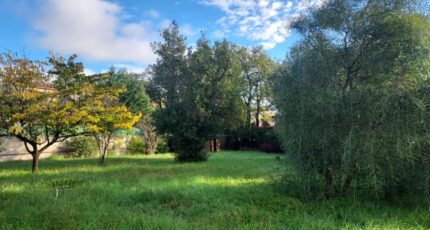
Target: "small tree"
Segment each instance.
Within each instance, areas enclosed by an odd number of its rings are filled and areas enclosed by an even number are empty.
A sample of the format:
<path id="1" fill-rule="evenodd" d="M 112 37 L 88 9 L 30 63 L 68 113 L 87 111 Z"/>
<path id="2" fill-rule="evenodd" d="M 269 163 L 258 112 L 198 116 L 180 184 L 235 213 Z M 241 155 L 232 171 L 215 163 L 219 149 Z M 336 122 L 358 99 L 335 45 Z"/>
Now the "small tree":
<path id="1" fill-rule="evenodd" d="M 136 127 L 140 129 L 142 133 L 143 142 L 146 144 L 146 154 L 154 154 L 157 149 L 158 145 L 159 144 L 161 140 L 161 136 L 157 133 L 153 118 L 150 116 L 145 116 L 138 122 Z"/>
<path id="2" fill-rule="evenodd" d="M 70 137 L 81 134 L 83 130 L 79 128 L 86 120 L 89 111 L 85 105 L 86 95 L 91 94 L 92 86 L 83 73 L 83 64 L 75 62 L 76 55 L 71 56 L 68 60 L 51 55 L 49 62 L 52 71 L 45 71 L 49 64 L 45 62 L 33 61 L 25 57 L 19 57 L 15 54 L 7 53 L 0 56 L 0 81 L 2 85 L 0 95 L 0 132 L 17 138 L 23 142 L 27 151 L 33 156 L 32 173 L 38 172 L 38 161 L 41 154 L 52 145 L 65 140 Z"/>
<path id="3" fill-rule="evenodd" d="M 109 149 L 114 132 L 121 129 L 127 130 L 132 128 L 140 118 L 141 116 L 140 112 L 136 115 L 129 111 L 127 107 L 119 102 L 119 95 L 125 91 L 124 87 L 117 88 L 106 85 L 106 75 L 93 76 L 97 86 L 97 90 L 87 104 L 91 107 L 87 127 L 88 131 L 93 133 L 99 150 L 100 162 L 103 165 L 108 149 Z"/>

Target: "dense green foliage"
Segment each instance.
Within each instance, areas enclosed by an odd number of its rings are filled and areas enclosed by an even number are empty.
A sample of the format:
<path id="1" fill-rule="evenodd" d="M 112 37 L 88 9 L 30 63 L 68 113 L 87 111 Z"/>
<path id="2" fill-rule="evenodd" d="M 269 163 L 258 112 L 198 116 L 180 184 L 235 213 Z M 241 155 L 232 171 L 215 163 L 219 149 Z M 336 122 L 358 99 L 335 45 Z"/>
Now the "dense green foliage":
<path id="1" fill-rule="evenodd" d="M 417 192 L 421 194 L 428 194 L 430 190 L 430 157 L 428 153 L 429 139 L 428 125 L 430 112 L 429 102 L 430 26 L 428 18 L 412 11 L 408 1 L 342 1 L 332 0 L 324 7 L 297 21 L 294 26 L 304 37 L 293 49 L 283 69 L 276 74 L 276 103 L 280 112 L 278 122 L 279 132 L 289 156 L 298 173 L 305 194 L 323 194 L 328 197 L 346 193 L 351 187 L 371 192 L 378 197 L 387 197 L 394 193 Z"/>
<path id="2" fill-rule="evenodd" d="M 142 155 L 121 157 L 112 157 L 105 166 L 95 167 L 98 159 L 56 159 L 41 161 L 41 165 L 44 169 L 35 177 L 28 172 L 26 162 L 0 163 L 0 229 L 160 229 L 398 229 L 425 229 L 430 227 L 430 220 L 428 216 L 428 206 L 422 203 L 408 202 L 376 202 L 364 199 L 340 198 L 327 201 L 301 201 L 278 192 L 273 185 L 273 177 L 277 175 L 281 161 L 275 159 L 276 155 L 248 152 L 221 152 L 213 155 L 210 161 L 198 164 L 178 164 L 173 161 L 173 156 L 169 154 L 146 156 Z M 60 190 L 56 199 L 55 187 L 68 185 L 72 188 Z"/>
<path id="3" fill-rule="evenodd" d="M 253 126 L 247 128 L 243 127 L 226 138 L 226 148 L 234 150 L 248 149 L 252 149 L 261 151 L 266 152 L 275 152 L 282 153 L 283 151 L 282 145 L 279 140 L 277 133 L 273 127 L 265 127 L 267 128 L 262 127 L 258 128 Z"/>
<path id="4" fill-rule="evenodd" d="M 168 145 L 167 139 L 165 137 L 161 137 L 157 145 L 157 147 L 155 153 L 166 153 L 171 152 Z"/>
<path id="5" fill-rule="evenodd" d="M 126 152 L 129 154 L 145 154 L 147 150 L 147 148 L 141 137 L 137 136 L 133 136 L 130 140 L 130 142 L 128 143 Z"/>
<path id="6" fill-rule="evenodd" d="M 243 119 L 242 128 L 246 131 L 245 134 L 252 135 L 252 126 L 259 127 L 261 123 L 261 113 L 266 110 L 268 110 L 271 105 L 271 90 L 268 83 L 268 79 L 274 72 L 277 68 L 277 65 L 272 58 L 270 58 L 266 52 L 260 47 L 250 49 L 243 47 L 238 47 L 235 49 L 236 57 L 240 70 L 239 85 L 240 83 L 239 91 L 245 110 L 245 118 Z M 244 138 L 250 138 L 245 136 Z"/>
<path id="7" fill-rule="evenodd" d="M 108 73 L 108 84 L 117 88 L 125 87 L 125 91 L 119 95 L 119 101 L 123 104 L 132 112 L 136 114 L 139 113 L 143 116 L 147 115 L 151 112 L 150 99 L 146 92 L 145 82 L 139 79 L 138 75 L 130 73 L 125 69 L 116 70 L 112 67 Z"/>
<path id="8" fill-rule="evenodd" d="M 97 144 L 93 138 L 88 136 L 80 136 L 78 137 L 73 137 L 67 140 L 64 147 L 66 151 L 66 156 L 73 157 L 89 157 L 93 156 L 97 153 L 98 149 L 97 148 Z"/>
<path id="9" fill-rule="evenodd" d="M 162 32 L 164 42 L 153 45 L 155 52 L 159 57 L 156 64 L 152 66 L 153 74 L 152 84 L 154 89 L 158 89 L 157 93 L 160 97 L 162 107 L 156 113 L 156 123 L 159 130 L 172 136 L 171 140 L 173 149 L 177 155 L 177 161 L 206 161 L 208 156 L 204 149 L 204 145 L 210 138 L 224 130 L 229 124 L 236 125 L 235 121 L 239 100 L 237 93 L 230 82 L 236 74 L 232 60 L 232 54 L 231 44 L 226 41 L 217 42 L 213 45 L 203 36 L 199 39 L 195 52 L 185 47 L 185 38 L 179 34 L 179 28 L 174 21 L 171 26 Z"/>

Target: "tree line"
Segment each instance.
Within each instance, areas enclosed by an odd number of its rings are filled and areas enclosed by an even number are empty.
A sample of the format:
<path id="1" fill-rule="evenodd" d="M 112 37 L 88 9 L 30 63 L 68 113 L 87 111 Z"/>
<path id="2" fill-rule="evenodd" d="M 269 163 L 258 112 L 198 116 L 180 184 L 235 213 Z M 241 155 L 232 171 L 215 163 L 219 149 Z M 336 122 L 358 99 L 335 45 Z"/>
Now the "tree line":
<path id="1" fill-rule="evenodd" d="M 33 158 L 33 172 L 37 172 L 40 155 L 55 143 L 62 142 L 73 137 L 85 135 L 94 137 L 99 150 L 100 162 L 103 164 L 114 135 L 118 130 L 128 130 L 134 127 L 140 129 L 149 153 L 154 153 L 161 135 L 168 135 L 169 145 L 175 152 L 177 161 L 207 161 L 208 153 L 204 151 L 205 144 L 211 139 L 227 133 L 232 134 L 241 128 L 250 129 L 251 125 L 259 126 L 261 114 L 270 104 L 267 80 L 277 64 L 260 48 L 248 48 L 240 47 L 227 41 L 218 41 L 213 44 L 202 35 L 194 48 L 185 46 L 186 38 L 179 34 L 179 27 L 175 21 L 170 26 L 162 31 L 163 42 L 153 44 L 154 52 L 160 57 L 144 76 L 129 73 L 125 70 L 110 69 L 107 73 L 102 73 L 89 76 L 85 76 L 83 63 L 76 61 L 76 54 L 67 59 L 57 55 L 51 54 L 47 61 L 32 60 L 23 55 L 4 53 L 0 59 L 0 127 L 2 136 L 14 136 L 23 142 L 28 152 Z"/>

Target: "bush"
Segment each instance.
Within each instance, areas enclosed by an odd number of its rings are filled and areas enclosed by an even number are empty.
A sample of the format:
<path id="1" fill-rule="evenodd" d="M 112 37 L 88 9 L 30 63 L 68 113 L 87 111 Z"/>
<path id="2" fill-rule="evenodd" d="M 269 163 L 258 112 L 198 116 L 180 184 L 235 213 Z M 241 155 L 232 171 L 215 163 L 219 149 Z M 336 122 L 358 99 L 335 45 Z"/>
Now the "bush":
<path id="1" fill-rule="evenodd" d="M 145 154 L 146 152 L 146 146 L 141 137 L 137 136 L 133 136 L 135 137 L 132 137 L 128 145 L 127 146 L 127 154 Z"/>
<path id="2" fill-rule="evenodd" d="M 66 141 L 65 147 L 67 152 L 64 156 L 71 157 L 89 157 L 94 156 L 97 152 L 98 151 L 97 144 L 93 137 L 85 136 L 82 136 L 78 137 L 73 137 Z"/>
<path id="3" fill-rule="evenodd" d="M 283 149 L 274 129 L 270 127 L 260 128 L 252 127 L 249 131 L 244 129 L 240 131 L 233 133 L 226 138 L 226 149 L 238 150 L 251 149 L 272 153 L 282 153 Z"/>
<path id="4" fill-rule="evenodd" d="M 283 153 L 283 149 L 274 129 L 269 127 L 267 128 L 261 128 L 257 129 L 256 135 L 256 139 L 258 144 L 258 150 L 265 152 L 272 153 Z"/>
<path id="5" fill-rule="evenodd" d="M 162 136 L 157 133 L 153 118 L 150 116 L 144 116 L 136 126 L 140 130 L 142 134 L 142 138 L 146 146 L 146 151 L 145 153 L 150 155 L 156 153 L 157 151 L 158 146 L 162 138 Z"/>
<path id="6" fill-rule="evenodd" d="M 194 152 L 183 150 L 176 152 L 176 160 L 180 162 L 200 162 L 207 161 L 209 158 L 209 153 L 204 151 Z"/>
<path id="7" fill-rule="evenodd" d="M 156 151 L 157 154 L 167 153 L 170 152 L 170 151 L 166 138 L 161 138 L 158 144 Z"/>
<path id="8" fill-rule="evenodd" d="M 208 160 L 209 154 L 203 150 L 206 142 L 204 138 L 198 137 L 191 135 L 187 136 L 185 132 L 184 135 L 172 137 L 170 140 L 172 143 L 173 150 L 176 154 L 176 160 L 180 162 L 200 162 Z"/>

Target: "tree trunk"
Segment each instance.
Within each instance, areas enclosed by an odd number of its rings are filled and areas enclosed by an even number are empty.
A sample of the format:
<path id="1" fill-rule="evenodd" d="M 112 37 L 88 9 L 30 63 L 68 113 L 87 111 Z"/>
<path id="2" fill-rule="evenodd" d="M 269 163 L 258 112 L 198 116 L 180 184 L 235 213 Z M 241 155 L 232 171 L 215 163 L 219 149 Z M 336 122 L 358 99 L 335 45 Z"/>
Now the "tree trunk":
<path id="1" fill-rule="evenodd" d="M 324 172 L 325 186 L 325 190 L 324 194 L 327 199 L 328 199 L 332 196 L 333 192 L 333 180 L 332 169 L 329 167 L 327 167 Z"/>
<path id="2" fill-rule="evenodd" d="M 255 116 L 256 122 L 256 128 L 259 128 L 260 124 L 260 118 L 259 118 L 261 110 L 260 105 L 261 101 L 260 103 L 260 98 L 257 98 L 256 105 L 256 112 Z"/>
<path id="3" fill-rule="evenodd" d="M 217 152 L 218 151 L 217 146 L 217 140 L 215 137 L 213 140 L 213 152 Z"/>
<path id="4" fill-rule="evenodd" d="M 351 184 L 352 178 L 350 175 L 347 175 L 344 180 L 342 191 L 342 195 L 345 196 L 345 195 L 348 191 L 349 189 Z"/>
<path id="5" fill-rule="evenodd" d="M 105 138 L 102 138 L 101 144 L 99 148 L 100 156 L 100 164 L 103 165 L 104 163 L 105 158 L 107 153 L 109 142 L 109 141 L 103 139 Z"/>
<path id="6" fill-rule="evenodd" d="M 104 149 L 101 149 L 100 152 L 100 164 L 103 165 L 104 163 L 105 158 L 106 154 L 106 150 L 105 152 Z"/>
<path id="7" fill-rule="evenodd" d="M 252 116 L 251 111 L 250 104 L 247 104 L 247 108 L 246 123 L 246 127 L 248 132 L 250 131 L 251 123 L 251 114 Z"/>
<path id="8" fill-rule="evenodd" d="M 155 153 L 157 147 L 157 143 L 155 142 L 148 142 L 147 154 L 150 155 L 156 154 Z"/>
<path id="9" fill-rule="evenodd" d="M 111 133 L 107 134 L 95 134 L 94 136 L 96 140 L 98 148 L 99 148 L 100 160 L 100 164 L 103 165 L 110 142 L 111 138 Z"/>
<path id="10" fill-rule="evenodd" d="M 37 173 L 38 172 L 38 168 L 39 158 L 42 153 L 52 145 L 57 142 L 58 138 L 59 137 L 55 137 L 44 146 L 39 149 L 39 147 L 36 142 L 30 142 L 27 140 L 23 140 L 24 138 L 19 136 L 15 136 L 18 138 L 24 141 L 24 145 L 28 153 L 32 155 L 32 171 L 33 173 Z M 30 147 L 31 145 L 31 149 Z"/>
<path id="11" fill-rule="evenodd" d="M 40 154 L 41 153 L 37 151 L 33 153 L 32 154 L 32 173 L 35 174 L 38 172 L 39 158 Z"/>

